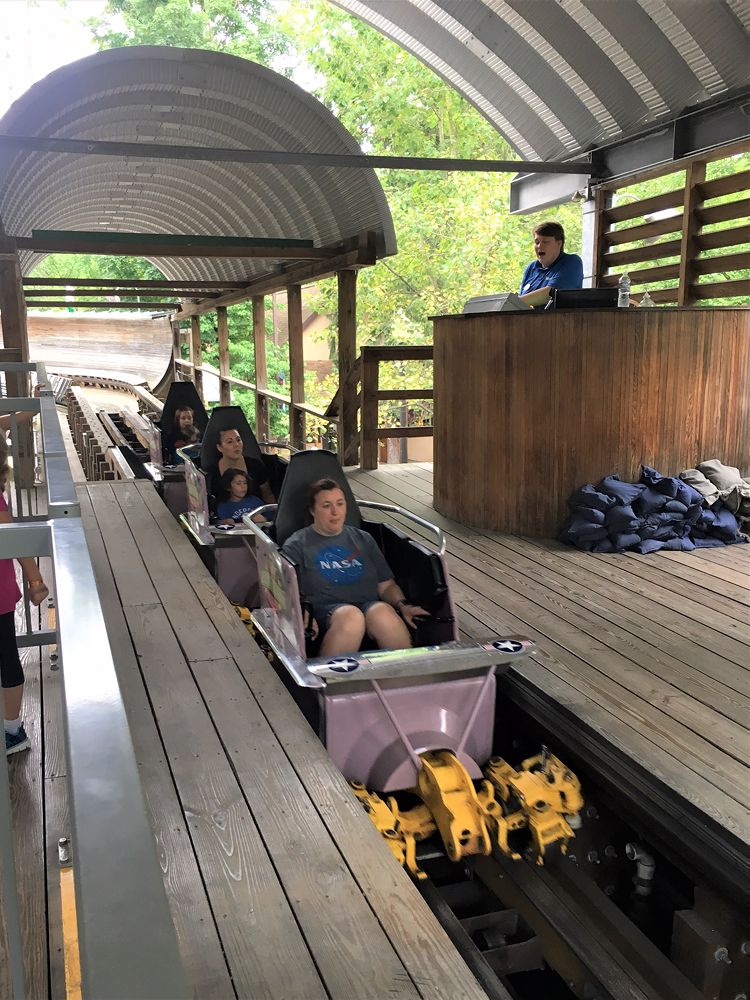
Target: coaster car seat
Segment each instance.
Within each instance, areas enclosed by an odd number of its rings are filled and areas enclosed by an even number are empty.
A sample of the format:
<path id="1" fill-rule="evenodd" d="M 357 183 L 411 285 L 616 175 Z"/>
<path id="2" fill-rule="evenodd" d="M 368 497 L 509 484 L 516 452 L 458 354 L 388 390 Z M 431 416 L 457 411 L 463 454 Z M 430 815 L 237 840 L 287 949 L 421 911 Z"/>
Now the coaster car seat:
<path id="1" fill-rule="evenodd" d="M 174 418 L 176 410 L 189 407 L 193 410 L 194 418 L 194 423 L 202 436 L 204 434 L 209 420 L 209 416 L 193 383 L 188 381 L 178 381 L 171 384 L 165 401 L 160 419 L 158 423 L 163 435 L 168 435 L 172 432 L 174 425 Z"/>
<path id="2" fill-rule="evenodd" d="M 279 493 L 274 535 L 273 536 L 280 548 L 293 533 L 309 524 L 308 516 L 309 487 L 320 479 L 329 478 L 337 482 L 344 493 L 347 504 L 346 523 L 356 527 L 361 527 L 360 512 L 348 482 L 335 454 L 326 450 L 310 450 L 295 453 L 290 458 L 284 480 Z"/>
<path id="3" fill-rule="evenodd" d="M 278 495 L 286 474 L 287 462 L 275 454 L 267 454 L 263 453 L 241 407 L 237 406 L 218 406 L 212 410 L 202 438 L 200 456 L 198 462 L 200 468 L 205 471 L 216 465 L 220 457 L 217 447 L 220 433 L 225 430 L 236 429 L 243 440 L 243 455 L 246 461 L 250 460 L 259 461 L 265 468 L 270 488 L 274 495 Z M 210 495 L 211 484 L 207 484 L 209 488 L 209 503 L 213 513 L 215 510 L 215 498 Z"/>

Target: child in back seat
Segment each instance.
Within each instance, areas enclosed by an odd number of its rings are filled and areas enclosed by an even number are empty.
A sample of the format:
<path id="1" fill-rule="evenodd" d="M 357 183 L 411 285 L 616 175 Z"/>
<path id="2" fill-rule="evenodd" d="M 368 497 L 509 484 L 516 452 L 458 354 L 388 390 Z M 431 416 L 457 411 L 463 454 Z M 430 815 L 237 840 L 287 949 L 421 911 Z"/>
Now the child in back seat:
<path id="1" fill-rule="evenodd" d="M 239 469 L 227 469 L 220 478 L 220 495 L 221 499 L 217 507 L 217 518 L 219 524 L 231 524 L 242 519 L 243 515 L 251 513 L 255 509 L 264 505 L 264 501 L 254 494 L 254 484 L 247 473 Z M 252 518 L 260 523 L 264 521 L 263 517 Z"/>

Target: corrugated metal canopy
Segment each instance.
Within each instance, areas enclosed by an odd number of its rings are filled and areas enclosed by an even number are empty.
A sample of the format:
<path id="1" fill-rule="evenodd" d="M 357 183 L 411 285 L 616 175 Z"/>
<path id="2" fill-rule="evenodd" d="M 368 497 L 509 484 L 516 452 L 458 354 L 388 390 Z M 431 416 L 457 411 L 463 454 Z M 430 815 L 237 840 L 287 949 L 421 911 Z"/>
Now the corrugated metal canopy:
<path id="1" fill-rule="evenodd" d="M 714 101 L 727 92 L 750 83 L 750 0 L 334 0 L 339 6 L 361 18 L 414 54 L 449 82 L 483 113 L 524 159 L 560 160 L 614 141 L 680 115 L 686 108 Z"/>
<path id="2" fill-rule="evenodd" d="M 167 160 L 8 151 L 0 153 L 0 217 L 9 236 L 30 236 L 32 229 L 113 231 L 312 239 L 315 246 L 332 245 L 366 230 L 375 231 L 379 256 L 397 251 L 392 220 L 382 188 L 373 170 Z M 358 143 L 319 101 L 282 76 L 246 60 L 211 51 L 158 47 L 128 47 L 102 52 L 59 69 L 29 89 L 0 120 L 1 133 L 51 137 L 312 152 L 361 153 Z M 231 258 L 150 258 L 168 278 L 241 281 L 269 270 L 268 261 Z M 22 253 L 22 267 L 27 274 L 43 254 Z"/>

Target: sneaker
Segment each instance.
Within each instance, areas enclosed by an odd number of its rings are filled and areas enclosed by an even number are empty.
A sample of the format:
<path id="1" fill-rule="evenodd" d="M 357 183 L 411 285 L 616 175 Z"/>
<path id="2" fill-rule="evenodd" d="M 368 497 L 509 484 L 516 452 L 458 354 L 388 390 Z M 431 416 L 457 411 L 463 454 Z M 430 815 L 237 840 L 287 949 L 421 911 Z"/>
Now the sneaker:
<path id="1" fill-rule="evenodd" d="M 23 726 L 21 726 L 16 734 L 5 733 L 6 749 L 6 755 L 9 756 L 14 753 L 25 750 L 30 748 L 30 740 Z"/>

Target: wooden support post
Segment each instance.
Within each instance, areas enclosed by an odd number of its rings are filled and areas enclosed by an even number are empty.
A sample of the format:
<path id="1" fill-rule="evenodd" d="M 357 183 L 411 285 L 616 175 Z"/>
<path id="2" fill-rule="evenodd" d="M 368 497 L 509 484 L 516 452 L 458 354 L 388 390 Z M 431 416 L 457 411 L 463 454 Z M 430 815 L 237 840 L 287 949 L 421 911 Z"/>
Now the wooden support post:
<path id="1" fill-rule="evenodd" d="M 4 235 L 0 224 L 0 313 L 4 348 L 18 351 L 22 362 L 29 361 L 29 350 L 25 301 L 22 274 L 15 241 Z M 19 468 L 14 471 L 22 488 L 31 488 L 34 480 L 33 436 L 30 423 L 18 428 L 15 444 L 18 450 Z M 6 395 L 20 397 L 29 395 L 29 376 L 25 374 L 8 374 L 6 378 Z"/>
<path id="2" fill-rule="evenodd" d="M 219 383 L 220 405 L 231 405 L 231 384 L 227 381 L 230 374 L 229 355 L 228 326 L 227 307 L 217 307 L 217 329 L 220 379 Z"/>
<path id="3" fill-rule="evenodd" d="M 202 365 L 202 354 L 200 330 L 200 320 L 198 316 L 191 316 L 191 323 L 190 354 L 190 361 L 194 365 L 193 372 L 193 380 L 199 396 L 205 405 L 205 400 L 203 390 L 203 375 L 200 369 Z"/>
<path id="4" fill-rule="evenodd" d="M 359 457 L 359 436 L 357 422 L 358 397 L 357 386 L 349 377 L 354 368 L 357 357 L 356 302 L 357 270 L 342 270 L 337 272 L 338 284 L 338 363 L 339 385 L 339 419 L 338 450 L 339 460 L 342 465 L 357 464 Z"/>
<path id="5" fill-rule="evenodd" d="M 378 359 L 370 357 L 367 349 L 363 349 L 361 365 L 361 441 L 360 464 L 363 469 L 376 469 L 378 465 L 378 455 L 379 441 L 375 433 L 379 424 L 378 417 L 379 365 Z"/>
<path id="6" fill-rule="evenodd" d="M 697 211 L 703 204 L 699 185 L 705 181 L 706 169 L 706 161 L 692 161 L 687 165 L 684 192 L 682 229 L 677 300 L 677 306 L 689 306 L 694 304 L 695 299 L 691 292 L 691 286 L 696 280 L 694 264 L 699 252 L 697 241 L 701 229 Z"/>
<path id="7" fill-rule="evenodd" d="M 181 360 L 180 335 L 180 323 L 176 321 L 171 322 L 172 338 L 172 358 L 173 380 L 178 382 L 181 377 L 180 371 L 176 363 L 177 361 Z"/>
<path id="8" fill-rule="evenodd" d="M 289 286 L 287 291 L 288 340 L 290 367 L 290 393 L 291 397 L 290 416 L 290 438 L 292 446 L 299 450 L 303 450 L 305 446 L 306 424 L 305 413 L 296 408 L 296 404 L 305 402 L 303 332 L 301 286 L 297 284 Z"/>
<path id="9" fill-rule="evenodd" d="M 263 296 L 254 296 L 252 300 L 254 352 L 255 364 L 255 379 L 256 389 L 267 389 L 266 335 L 265 324 L 265 305 Z M 267 440 L 269 436 L 269 423 L 268 398 L 261 395 L 256 391 L 256 425 L 255 429 L 256 437 L 259 441 Z"/>
<path id="10" fill-rule="evenodd" d="M 602 278 L 607 269 L 602 259 L 607 248 L 604 238 L 607 228 L 604 213 L 612 204 L 612 192 L 600 188 L 595 191 L 594 204 L 594 211 L 592 240 L 593 244 L 593 268 L 591 274 L 591 287 L 602 287 Z"/>

